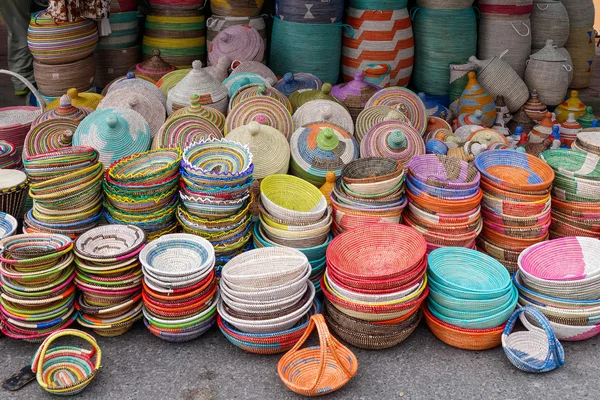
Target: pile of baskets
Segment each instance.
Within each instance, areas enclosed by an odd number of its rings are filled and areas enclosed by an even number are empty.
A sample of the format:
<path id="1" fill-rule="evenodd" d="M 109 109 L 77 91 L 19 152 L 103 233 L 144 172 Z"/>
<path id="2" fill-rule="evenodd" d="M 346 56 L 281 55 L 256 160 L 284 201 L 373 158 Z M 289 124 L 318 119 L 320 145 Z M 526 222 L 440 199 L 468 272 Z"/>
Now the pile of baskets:
<path id="1" fill-rule="evenodd" d="M 286 351 L 293 347 L 303 335 L 308 325 L 310 316 L 320 312 L 320 304 L 315 298 L 315 287 L 308 279 L 311 272 L 311 267 L 305 255 L 294 249 L 279 247 L 271 247 L 252 250 L 234 258 L 223 267 L 220 282 L 221 301 L 218 306 L 219 317 L 218 322 L 221 331 L 230 342 L 241 349 L 254 353 L 265 354 L 273 354 Z"/>
<path id="2" fill-rule="evenodd" d="M 336 335 L 354 346 L 367 349 L 381 349 L 395 346 L 407 338 L 417 326 L 421 318 L 420 305 L 426 298 L 429 291 L 425 274 L 427 265 L 425 256 L 426 246 L 425 239 L 416 230 L 402 225 L 390 224 L 370 224 L 345 232 L 334 239 L 327 250 L 327 268 L 321 284 L 326 301 L 327 318 L 329 326 Z"/>
<path id="3" fill-rule="evenodd" d="M 217 272 L 226 262 L 247 249 L 252 235 L 250 206 L 253 200 L 250 191 L 253 181 L 253 169 L 252 156 L 247 146 L 232 141 L 212 139 L 193 144 L 185 149 L 181 166 L 182 181 L 180 187 L 181 203 L 178 208 L 177 218 L 183 227 L 184 232 L 198 235 L 207 239 L 214 247 L 216 258 Z"/>
<path id="4" fill-rule="evenodd" d="M 194 235 L 184 234 L 167 234 L 149 243 L 139 255 L 144 277 L 143 282 L 144 322 L 151 333 L 160 338 L 172 342 L 185 342 L 199 337 L 215 324 L 218 299 L 217 282 L 214 269 L 215 255 L 213 247 L 207 240 Z"/>
<path id="5" fill-rule="evenodd" d="M 266 177 L 261 183 L 259 221 L 254 224 L 254 244 L 255 248 L 270 247 L 285 247 L 294 248 L 302 252 L 307 257 L 312 269 L 310 279 L 319 293 L 321 291 L 319 280 L 325 271 L 325 251 L 332 238 L 329 232 L 332 220 L 324 195 L 313 185 L 297 177 L 289 175 L 276 174 Z"/>
<path id="6" fill-rule="evenodd" d="M 0 169 L 15 169 L 19 167 L 21 163 L 19 155 L 16 150 L 15 146 L 11 143 L 0 139 Z"/>
<path id="7" fill-rule="evenodd" d="M 33 208 L 24 216 L 24 232 L 43 232 L 63 234 L 74 239 L 88 230 L 95 227 L 102 215 L 103 191 L 102 192 L 103 166 L 99 161 L 97 151 L 90 147 L 69 147 L 28 157 L 24 161 L 24 166 L 31 183 L 29 194 L 33 200 Z"/>
<path id="8" fill-rule="evenodd" d="M 145 230 L 149 240 L 153 240 L 165 234 L 174 232 L 177 227 L 176 213 L 179 202 L 179 169 L 182 156 L 181 149 L 160 149 L 132 155 L 124 158 L 112 164 L 106 171 L 104 186 L 105 196 L 105 217 L 109 223 L 134 225 Z"/>
<path id="9" fill-rule="evenodd" d="M 78 323 L 83 326 L 92 329 L 100 336 L 118 336 L 128 331 L 136 321 L 142 317 L 142 273 L 138 257 L 146 242 L 146 236 L 143 230 L 131 225 L 105 225 L 93 229 L 83 234 L 76 240 L 74 249 L 76 269 L 75 283 L 80 292 L 77 303 L 78 314 Z"/>
<path id="10" fill-rule="evenodd" d="M 483 229 L 477 241 L 478 249 L 490 255 L 499 261 L 511 272 L 516 271 L 519 253 L 531 245 L 546 240 L 549 235 L 551 204 L 550 190 L 555 175 L 550 166 L 538 158 L 528 154 L 515 152 L 510 150 L 489 150 L 478 155 L 475 159 L 474 164 L 481 174 L 481 187 L 483 191 L 482 203 Z"/>
<path id="11" fill-rule="evenodd" d="M 517 303 L 518 293 L 512 283 L 508 271 L 499 262 L 484 254 L 470 249 L 448 247 L 435 250 L 428 256 L 429 297 L 424 311 L 427 324 L 435 336 L 450 346 L 468 350 L 483 350 L 493 348 L 501 344 L 501 338 L 506 322 L 513 312 Z"/>
<path id="12" fill-rule="evenodd" d="M 600 139 L 598 136 L 598 127 L 592 128 L 585 129 L 577 133 L 577 139 L 572 143 L 571 148 L 577 150 L 598 155 L 600 155 Z"/>
<path id="13" fill-rule="evenodd" d="M 549 164 L 554 171 L 555 176 L 552 191 L 552 204 L 550 234 L 550 239 L 555 238 L 573 236 L 580 236 L 600 238 L 600 158 L 596 154 L 586 153 L 568 149 L 547 150 L 541 154 L 540 158 Z"/>
<path id="14" fill-rule="evenodd" d="M 600 327 L 597 322 L 600 315 L 600 264 L 598 260 L 598 242 L 596 238 L 580 237 L 567 237 L 536 244 L 524 250 L 518 260 L 519 270 L 513 277 L 513 281 L 519 292 L 519 305 L 524 306 L 530 305 L 537 308 L 549 319 L 558 340 L 577 341 L 588 339 L 600 333 Z M 520 319 L 526 327 L 537 325 L 536 321 L 522 314 Z"/>
<path id="15" fill-rule="evenodd" d="M 404 218 L 404 223 L 414 228 L 424 236 L 428 244 L 428 253 L 440 247 L 456 247 L 475 248 L 475 241 L 483 226 L 480 204 L 482 193 L 480 186 L 480 173 L 471 165 L 464 161 L 442 155 L 428 154 L 414 157 L 408 164 L 408 172 L 406 181 L 409 203 Z"/>
<path id="16" fill-rule="evenodd" d="M 73 280 L 75 276 L 73 260 L 73 242 L 68 236 L 53 234 L 23 234 L 8 237 L 0 240 L 0 273 L 2 281 L 0 300 L 2 320 L 2 331 L 5 335 L 15 339 L 23 339 L 29 341 L 40 341 L 51 333 L 71 325 L 76 318 L 75 305 L 75 287 Z"/>
<path id="17" fill-rule="evenodd" d="M 336 182 L 331 197 L 332 211 L 334 221 L 332 231 L 336 235 L 357 227 L 374 223 L 394 223 L 398 224 L 402 222 L 402 213 L 407 203 L 407 199 L 405 195 L 405 173 L 401 164 L 392 159 L 381 157 L 370 157 L 353 161 L 343 168 L 341 178 Z"/>

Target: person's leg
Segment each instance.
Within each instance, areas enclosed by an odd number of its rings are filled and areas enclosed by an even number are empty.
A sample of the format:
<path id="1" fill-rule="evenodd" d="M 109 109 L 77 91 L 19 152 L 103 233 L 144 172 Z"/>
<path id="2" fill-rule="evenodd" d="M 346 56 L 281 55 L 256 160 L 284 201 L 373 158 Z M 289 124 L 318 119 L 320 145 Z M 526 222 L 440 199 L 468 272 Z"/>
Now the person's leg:
<path id="1" fill-rule="evenodd" d="M 31 17 L 30 12 L 30 0 L 0 0 L 0 14 L 7 29 L 8 33 L 8 66 L 10 71 L 20 74 L 31 82 L 34 83 L 33 68 L 33 58 L 27 44 L 27 29 Z M 27 89 L 25 85 L 17 79 L 13 77 L 13 82 L 16 93 L 26 93 Z"/>

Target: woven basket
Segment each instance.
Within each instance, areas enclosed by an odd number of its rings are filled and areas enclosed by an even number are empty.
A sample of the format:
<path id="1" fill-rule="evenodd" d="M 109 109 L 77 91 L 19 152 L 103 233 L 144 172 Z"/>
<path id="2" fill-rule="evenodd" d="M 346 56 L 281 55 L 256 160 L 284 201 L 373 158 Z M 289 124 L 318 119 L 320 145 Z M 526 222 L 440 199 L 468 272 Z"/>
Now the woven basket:
<path id="1" fill-rule="evenodd" d="M 231 60 L 264 62 L 265 58 L 265 45 L 258 31 L 250 26 L 246 25 L 234 25 L 223 30 L 212 40 L 208 50 L 208 60 L 211 65 L 217 65 L 220 58 L 227 57 Z"/>
<path id="2" fill-rule="evenodd" d="M 96 71 L 96 59 L 93 54 L 86 58 L 72 63 L 57 65 L 46 65 L 34 60 L 34 76 L 39 89 L 43 93 L 47 96 L 53 96 L 57 97 L 63 95 L 69 88 L 76 88 L 81 92 L 87 91 L 92 85 Z"/>
<path id="3" fill-rule="evenodd" d="M 197 60 L 194 61 L 192 70 L 178 83 L 169 91 L 166 108 L 169 115 L 178 109 L 189 105 L 190 96 L 194 94 L 199 95 L 201 100 L 201 104 L 212 107 L 223 113 L 226 113 L 228 102 L 228 98 L 227 89 L 218 81 L 207 73 L 202 67 L 202 63 Z"/>
<path id="4" fill-rule="evenodd" d="M 420 96 L 410 90 L 399 87 L 392 87 L 381 90 L 369 99 L 364 108 L 369 108 L 375 106 L 384 105 L 393 107 L 405 115 L 418 132 L 423 135 L 426 128 L 428 115 L 426 106 Z"/>
<path id="5" fill-rule="evenodd" d="M 140 59 L 141 55 L 141 45 L 136 45 L 132 47 L 110 50 L 96 50 L 96 66 L 95 83 L 99 88 L 103 88 L 116 79 L 127 74 Z"/>
<path id="6" fill-rule="evenodd" d="M 577 28 L 588 28 L 594 25 L 595 5 L 593 1 L 587 0 L 578 1 L 576 0 L 567 0 L 561 1 L 566 9 L 569 17 L 570 29 Z"/>
<path id="7" fill-rule="evenodd" d="M 166 104 L 166 96 L 163 95 L 161 90 L 157 88 L 154 81 L 147 77 L 143 76 L 137 77 L 133 72 L 129 72 L 124 76 L 120 77 L 109 83 L 102 92 L 103 97 L 111 92 L 111 91 L 125 88 L 135 90 L 139 88 L 142 88 L 149 91 L 154 96 L 161 101 L 163 105 Z M 98 102 L 102 99 L 100 98 Z"/>
<path id="8" fill-rule="evenodd" d="M 235 0 L 216 0 L 210 2 L 212 13 L 220 16 L 237 17 L 250 17 L 259 15 L 265 0 L 251 0 L 240 3 Z"/>
<path id="9" fill-rule="evenodd" d="M 278 373 L 285 385 L 294 392 L 307 396 L 313 396 L 333 392 L 341 388 L 356 374 L 358 367 L 358 362 L 353 353 L 335 339 L 329 332 L 324 317 L 320 314 L 312 316 L 309 324 L 304 334 L 293 348 L 281 358 L 278 364 Z M 320 343 L 318 348 L 311 347 L 300 350 L 300 348 L 309 337 L 315 327 L 317 328 Z"/>
<path id="10" fill-rule="evenodd" d="M 360 147 L 360 151 L 361 157 L 388 157 L 396 160 L 403 165 L 406 165 L 411 158 L 417 155 L 425 154 L 425 145 L 421 136 L 417 130 L 407 123 L 391 121 L 384 121 L 374 126 L 366 135 L 361 142 Z"/>
<path id="11" fill-rule="evenodd" d="M 146 19 L 142 51 L 146 60 L 152 57 L 154 49 L 160 49 L 163 60 L 178 68 L 189 68 L 195 60 L 206 61 L 206 27 L 205 18 L 198 10 L 193 10 L 177 12 L 154 10 Z"/>
<path id="12" fill-rule="evenodd" d="M 325 4 L 319 0 L 309 0 L 303 3 L 299 3 L 293 0 L 277 0 L 275 12 L 276 17 L 283 20 L 300 23 L 313 23 L 324 24 L 341 23 L 344 11 L 344 0 L 335 0 L 325 3 Z"/>
<path id="13" fill-rule="evenodd" d="M 266 49 L 267 47 L 267 30 L 264 17 L 257 14 L 254 16 L 230 16 L 226 14 L 218 13 L 213 13 L 213 15 L 207 19 L 206 23 L 207 27 L 207 48 L 210 48 L 212 42 L 217 35 L 223 30 L 229 27 L 237 25 L 247 25 L 257 30 L 264 42 Z"/>
<path id="14" fill-rule="evenodd" d="M 238 104 L 229 114 L 226 119 L 225 124 L 224 131 L 226 135 L 231 131 L 237 128 L 243 127 L 251 122 L 255 121 L 261 124 L 269 126 L 276 129 L 283 134 L 286 138 L 290 138 L 295 128 L 294 122 L 289 112 L 281 102 L 271 97 L 258 97 L 251 98 Z"/>
<path id="15" fill-rule="evenodd" d="M 25 140 L 22 157 L 24 161 L 30 157 L 71 146 L 72 137 L 79 124 L 73 121 L 66 121 L 59 119 L 54 119 L 39 123 L 30 130 Z"/>
<path id="16" fill-rule="evenodd" d="M 323 122 L 333 124 L 339 126 L 352 135 L 354 135 L 354 123 L 351 113 L 341 105 L 328 100 L 313 100 L 305 103 L 296 109 L 293 115 L 294 126 L 298 128 L 319 122 Z"/>
<path id="17" fill-rule="evenodd" d="M 389 81 L 380 87 L 395 86 L 406 86 L 410 80 L 413 68 L 414 52 L 414 45 L 413 32 L 407 8 L 397 8 L 395 3 L 393 9 L 389 7 L 382 9 L 373 4 L 363 8 L 356 8 L 351 6 L 347 10 L 346 23 L 352 27 L 354 31 L 344 33 L 342 52 L 342 73 L 345 81 L 350 82 L 355 74 L 363 71 L 375 64 L 386 64 L 389 69 Z M 378 51 L 370 51 L 371 47 Z"/>
<path id="18" fill-rule="evenodd" d="M 385 121 L 395 121 L 410 122 L 407 116 L 393 107 L 385 105 L 379 105 L 366 108 L 358 115 L 356 122 L 355 139 L 360 143 L 369 130 L 379 123 Z"/>
<path id="19" fill-rule="evenodd" d="M 305 181 L 299 178 L 287 175 L 273 175 L 264 179 L 261 183 L 261 201 L 266 210 L 275 217 L 290 220 L 295 220 L 309 222 L 313 222 L 318 220 L 322 217 L 326 210 L 327 204 L 322 193 L 312 185 Z"/>
<path id="20" fill-rule="evenodd" d="M 257 61 L 246 61 L 234 60 L 231 64 L 231 75 L 247 72 L 256 74 L 265 78 L 273 86 L 278 80 L 276 75 L 266 66 L 262 63 Z"/>
<path id="21" fill-rule="evenodd" d="M 536 51 L 544 47 L 547 40 L 552 40 L 557 47 L 563 47 L 568 40 L 570 26 L 568 13 L 564 5 L 559 1 L 542 1 L 544 2 L 536 1 L 533 7 L 531 15 L 531 22 L 532 50 Z"/>
<path id="22" fill-rule="evenodd" d="M 149 0 L 150 5 L 152 8 L 172 10 L 193 10 L 202 9 L 205 4 L 205 0 Z"/>
<path id="23" fill-rule="evenodd" d="M 575 88 L 584 88 L 589 86 L 595 67 L 595 32 L 590 26 L 583 28 L 572 28 L 569 32 L 569 38 L 565 46 L 572 59 L 573 75 L 570 87 Z"/>
<path id="24" fill-rule="evenodd" d="M 355 72 L 353 80 L 347 83 L 337 85 L 332 88 L 331 94 L 344 104 L 351 114 L 353 121 L 356 121 L 356 119 L 365 106 L 367 101 L 378 91 L 380 90 L 380 87 L 366 82 L 362 72 Z"/>
<path id="25" fill-rule="evenodd" d="M 161 54 L 159 49 L 154 49 L 152 52 L 152 57 L 143 62 L 140 63 L 135 66 L 136 73 L 147 76 L 157 81 L 167 74 L 175 70 L 175 67 L 163 60 L 160 55 Z"/>
<path id="26" fill-rule="evenodd" d="M 98 49 L 107 50 L 111 50 L 129 48 L 136 46 L 138 39 L 138 30 L 139 18 L 137 10 L 131 12 L 111 13 L 109 17 L 109 21 L 111 33 L 109 35 L 101 37 L 98 44 Z"/>
<path id="27" fill-rule="evenodd" d="M 476 70 L 476 66 L 470 62 L 466 64 L 449 64 L 449 80 L 450 84 L 449 89 L 449 101 L 450 103 L 449 108 L 455 115 L 458 104 L 458 100 L 465 88 L 468 81 L 468 73 Z"/>

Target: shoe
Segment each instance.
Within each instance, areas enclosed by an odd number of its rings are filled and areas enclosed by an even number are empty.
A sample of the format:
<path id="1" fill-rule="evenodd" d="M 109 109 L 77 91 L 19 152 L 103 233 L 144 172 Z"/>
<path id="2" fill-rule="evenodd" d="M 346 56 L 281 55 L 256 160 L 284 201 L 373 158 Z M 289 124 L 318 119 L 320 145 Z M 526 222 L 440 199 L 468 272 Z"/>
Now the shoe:
<path id="1" fill-rule="evenodd" d="M 24 96 L 25 96 L 30 93 L 30 90 L 28 89 L 24 89 L 26 90 L 21 90 L 19 91 L 15 90 L 15 96 L 19 97 Z"/>

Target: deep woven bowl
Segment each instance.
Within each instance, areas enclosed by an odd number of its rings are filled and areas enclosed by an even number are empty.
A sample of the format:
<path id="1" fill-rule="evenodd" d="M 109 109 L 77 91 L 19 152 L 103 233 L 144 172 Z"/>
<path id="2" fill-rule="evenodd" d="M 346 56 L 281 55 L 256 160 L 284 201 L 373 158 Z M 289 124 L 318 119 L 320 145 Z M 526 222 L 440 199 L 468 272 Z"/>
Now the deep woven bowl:
<path id="1" fill-rule="evenodd" d="M 7 237 L 12 236 L 15 232 L 17 228 L 18 224 L 16 219 L 12 216 L 6 213 L 0 212 L 0 239 L 3 239 Z"/>
<path id="2" fill-rule="evenodd" d="M 476 168 L 466 162 L 450 157 L 439 155 L 428 154 L 415 157 L 409 161 L 408 166 L 410 174 L 420 181 L 432 186 L 451 189 L 469 189 L 479 185 L 480 175 Z"/>
<path id="3" fill-rule="evenodd" d="M 272 215 L 278 218 L 289 220 L 297 220 L 303 222 L 315 222 L 322 218 L 327 208 L 327 203 L 322 193 L 314 186 L 300 178 L 289 175 L 276 174 L 263 179 L 260 186 L 261 192 L 261 201 L 266 210 Z"/>
<path id="4" fill-rule="evenodd" d="M 108 176 L 115 180 L 126 184 L 130 181 L 142 181 L 159 180 L 173 175 L 179 173 L 179 166 L 182 159 L 182 153 L 180 149 L 163 149 L 161 150 L 152 150 L 126 157 L 112 164 L 107 171 Z"/>
<path id="5" fill-rule="evenodd" d="M 132 225 L 105 225 L 93 229 L 85 233 L 78 238 L 75 244 L 75 252 L 78 257 L 91 261 L 102 262 L 110 262 L 119 261 L 136 255 L 146 242 L 146 235 L 143 230 Z"/>

